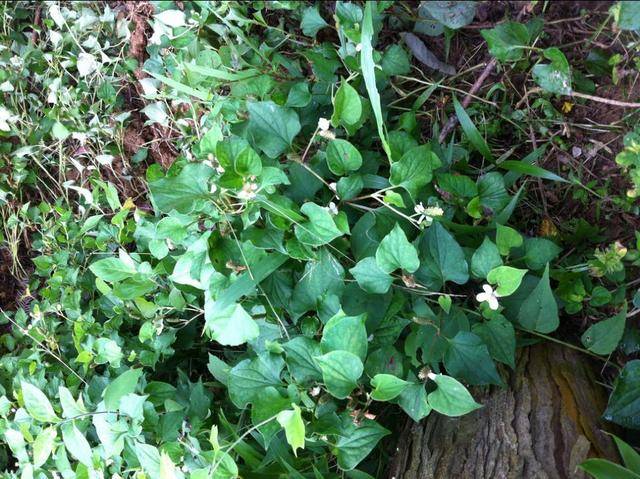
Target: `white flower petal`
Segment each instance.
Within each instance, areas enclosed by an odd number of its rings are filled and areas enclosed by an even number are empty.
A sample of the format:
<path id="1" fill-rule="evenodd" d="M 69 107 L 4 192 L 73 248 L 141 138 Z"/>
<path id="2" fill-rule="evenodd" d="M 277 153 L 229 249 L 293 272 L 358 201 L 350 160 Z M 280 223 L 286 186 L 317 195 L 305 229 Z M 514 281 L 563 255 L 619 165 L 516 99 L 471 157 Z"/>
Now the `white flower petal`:
<path id="1" fill-rule="evenodd" d="M 493 295 L 491 295 L 488 299 L 488 303 L 491 310 L 497 310 L 499 307 L 498 299 Z"/>
<path id="2" fill-rule="evenodd" d="M 484 284 L 482 287 L 485 293 L 489 294 L 487 295 L 491 295 L 493 294 L 493 290 L 492 286 L 488 284 Z"/>
<path id="3" fill-rule="evenodd" d="M 485 293 L 480 293 L 476 295 L 476 299 L 478 302 L 482 302 L 489 301 L 487 300 L 491 297 L 489 294 Z"/>

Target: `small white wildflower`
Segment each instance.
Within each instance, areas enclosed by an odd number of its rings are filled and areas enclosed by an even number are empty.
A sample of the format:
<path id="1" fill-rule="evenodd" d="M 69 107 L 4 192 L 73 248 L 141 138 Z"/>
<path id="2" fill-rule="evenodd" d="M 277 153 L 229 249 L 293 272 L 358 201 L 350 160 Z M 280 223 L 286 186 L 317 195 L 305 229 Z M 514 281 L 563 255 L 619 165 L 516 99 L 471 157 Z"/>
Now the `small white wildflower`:
<path id="1" fill-rule="evenodd" d="M 318 123 L 318 128 L 322 131 L 327 131 L 329 130 L 331 125 L 329 120 L 324 118 L 319 118 Z"/>
<path id="2" fill-rule="evenodd" d="M 362 49 L 362 44 L 360 43 L 358 43 L 355 47 L 356 52 L 360 52 Z"/>
<path id="3" fill-rule="evenodd" d="M 310 394 L 313 397 L 315 397 L 319 395 L 321 391 L 321 388 L 318 386 L 316 386 L 311 389 Z"/>
<path id="4" fill-rule="evenodd" d="M 322 137 L 329 140 L 335 140 L 336 138 L 335 133 L 331 131 L 320 131 L 319 134 Z"/>
<path id="5" fill-rule="evenodd" d="M 488 284 L 484 284 L 482 287 L 484 292 L 480 293 L 476 295 L 476 300 L 479 302 L 487 302 L 491 310 L 497 310 L 499 306 L 498 299 L 499 295 L 493 290 L 492 286 Z"/>
<path id="6" fill-rule="evenodd" d="M 415 213 L 419 215 L 417 220 L 418 224 L 424 223 L 426 227 L 432 224 L 434 218 L 442 216 L 444 212 L 441 207 L 436 206 L 426 207 L 420 202 L 414 208 Z"/>
<path id="7" fill-rule="evenodd" d="M 237 195 L 237 197 L 245 201 L 250 200 L 256 197 L 256 192 L 258 188 L 258 185 L 254 183 L 245 183 L 241 191 Z"/>
<path id="8" fill-rule="evenodd" d="M 328 206 L 328 209 L 331 214 L 335 216 L 336 215 L 339 213 L 338 209 L 335 203 L 334 202 L 330 202 Z"/>

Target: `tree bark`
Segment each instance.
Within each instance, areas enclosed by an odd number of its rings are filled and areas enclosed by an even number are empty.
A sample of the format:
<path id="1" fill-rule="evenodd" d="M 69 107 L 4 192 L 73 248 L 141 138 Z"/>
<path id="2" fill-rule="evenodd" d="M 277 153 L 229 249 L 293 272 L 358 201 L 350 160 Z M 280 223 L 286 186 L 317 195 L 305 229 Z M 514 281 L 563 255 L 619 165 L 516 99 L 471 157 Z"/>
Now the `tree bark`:
<path id="1" fill-rule="evenodd" d="M 576 466 L 588 457 L 601 457 L 616 461 L 618 457 L 611 440 L 602 430 L 601 414 L 606 404 L 606 393 L 595 383 L 596 377 L 588 357 L 565 347 L 552 344 L 539 344 L 520 351 L 515 371 L 510 372 L 506 389 L 488 388 L 472 391 L 477 401 L 485 407 L 460 418 L 449 418 L 433 413 L 419 424 L 409 421 L 399 440 L 388 477 L 398 479 L 530 479 L 587 478 Z"/>

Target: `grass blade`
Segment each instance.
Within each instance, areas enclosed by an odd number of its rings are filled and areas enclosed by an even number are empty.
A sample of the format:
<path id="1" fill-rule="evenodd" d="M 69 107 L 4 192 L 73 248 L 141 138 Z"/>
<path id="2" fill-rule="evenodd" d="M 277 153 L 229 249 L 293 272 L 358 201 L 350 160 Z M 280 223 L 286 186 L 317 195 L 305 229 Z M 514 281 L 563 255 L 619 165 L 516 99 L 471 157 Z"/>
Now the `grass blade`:
<path id="1" fill-rule="evenodd" d="M 209 101 L 212 99 L 212 95 L 210 92 L 206 92 L 192 88 L 166 76 L 148 71 L 145 72 L 170 87 L 178 91 L 187 95 L 192 96 L 199 99 L 203 101 Z"/>
<path id="2" fill-rule="evenodd" d="M 503 169 L 514 172 L 549 180 L 567 183 L 569 183 L 569 181 L 558 175 L 542 168 L 538 166 L 521 161 L 508 160 L 501 163 L 498 166 Z"/>
<path id="3" fill-rule="evenodd" d="M 455 96 L 453 98 L 455 111 L 459 121 L 467 137 L 475 149 L 480 152 L 487 161 L 494 163 L 494 158 L 485 140 L 476 127 L 464 109 Z"/>
<path id="4" fill-rule="evenodd" d="M 386 135 L 382 115 L 380 97 L 376 84 L 375 75 L 375 64 L 373 58 L 373 48 L 372 46 L 373 30 L 372 9 L 377 5 L 375 1 L 366 2 L 363 22 L 361 34 L 361 43 L 362 47 L 361 54 L 361 67 L 364 80 L 376 121 L 378 133 L 384 150 L 391 164 L 392 160 L 390 147 L 386 139 Z"/>
<path id="5" fill-rule="evenodd" d="M 221 80 L 230 82 L 243 80 L 257 76 L 260 72 L 252 69 L 239 71 L 240 72 L 228 72 L 228 71 L 201 66 L 193 63 L 187 63 L 185 65 L 187 69 L 194 73 L 196 73 Z"/>

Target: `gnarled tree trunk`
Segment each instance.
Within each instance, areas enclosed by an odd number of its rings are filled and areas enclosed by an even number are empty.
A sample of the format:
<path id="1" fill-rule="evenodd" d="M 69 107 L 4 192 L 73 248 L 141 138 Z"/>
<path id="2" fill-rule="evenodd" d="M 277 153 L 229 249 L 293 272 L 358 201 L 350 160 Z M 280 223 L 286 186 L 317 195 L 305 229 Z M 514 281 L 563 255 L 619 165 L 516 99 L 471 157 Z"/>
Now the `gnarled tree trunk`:
<path id="1" fill-rule="evenodd" d="M 595 382 L 595 375 L 588 357 L 571 349 L 551 344 L 541 344 L 522 350 L 519 354 L 516 370 L 510 373 L 507 389 L 489 388 L 473 391 L 477 401 L 483 404 L 483 408 L 460 418 L 449 418 L 433 414 L 420 423 L 409 422 L 400 438 L 388 477 L 399 479 L 545 479 L 586 477 L 576 466 L 588 457 L 596 456 L 617 460 L 617 454 L 611 440 L 601 430 L 600 416 L 606 403 L 606 394 Z"/>

